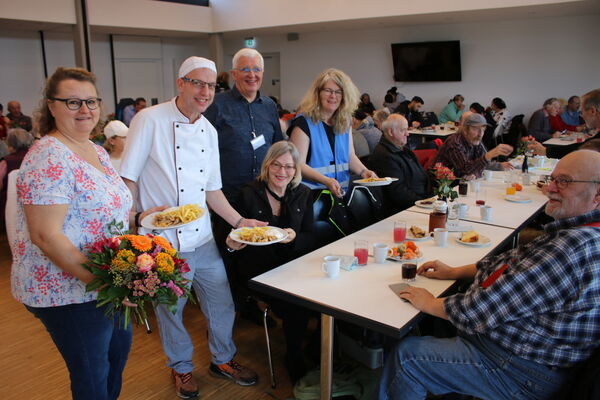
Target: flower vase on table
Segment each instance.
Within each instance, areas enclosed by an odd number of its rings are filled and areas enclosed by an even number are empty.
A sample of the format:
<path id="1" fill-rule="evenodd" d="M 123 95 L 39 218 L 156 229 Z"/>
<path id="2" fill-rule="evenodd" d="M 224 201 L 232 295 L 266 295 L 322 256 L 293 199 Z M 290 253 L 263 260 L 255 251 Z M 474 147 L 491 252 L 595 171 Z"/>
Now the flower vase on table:
<path id="1" fill-rule="evenodd" d="M 441 163 L 436 163 L 432 169 L 432 173 L 435 181 L 433 193 L 439 200 L 448 201 L 452 201 L 458 197 L 458 192 L 452 189 L 452 187 L 456 181 L 456 177 L 451 169 L 442 165 Z"/>

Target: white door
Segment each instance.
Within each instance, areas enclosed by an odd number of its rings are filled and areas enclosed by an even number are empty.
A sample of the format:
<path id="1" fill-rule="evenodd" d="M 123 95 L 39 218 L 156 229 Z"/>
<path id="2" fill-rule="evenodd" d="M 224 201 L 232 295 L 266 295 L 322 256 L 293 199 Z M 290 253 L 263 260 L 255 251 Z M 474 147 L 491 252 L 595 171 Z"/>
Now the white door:
<path id="1" fill-rule="evenodd" d="M 156 59 L 115 59 L 115 67 L 117 86 L 117 99 L 144 97 L 149 106 L 152 98 L 157 98 L 159 102 L 164 101 L 163 79 L 162 68 L 162 60 Z"/>
<path id="2" fill-rule="evenodd" d="M 264 63 L 264 67 L 263 82 L 260 91 L 262 95 L 277 97 L 283 105 L 280 90 L 280 57 L 279 53 L 263 53 Z"/>

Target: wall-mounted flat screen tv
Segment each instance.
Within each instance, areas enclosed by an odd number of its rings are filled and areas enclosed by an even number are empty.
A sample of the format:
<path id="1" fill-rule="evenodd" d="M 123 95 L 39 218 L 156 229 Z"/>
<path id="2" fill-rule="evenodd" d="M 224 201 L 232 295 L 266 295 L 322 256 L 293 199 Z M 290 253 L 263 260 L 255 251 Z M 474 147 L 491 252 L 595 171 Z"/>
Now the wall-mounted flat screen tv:
<path id="1" fill-rule="evenodd" d="M 456 81 L 462 81 L 461 72 L 460 41 L 440 41 L 438 42 L 396 43 L 391 45 L 392 51 L 395 81 L 400 82 Z"/>

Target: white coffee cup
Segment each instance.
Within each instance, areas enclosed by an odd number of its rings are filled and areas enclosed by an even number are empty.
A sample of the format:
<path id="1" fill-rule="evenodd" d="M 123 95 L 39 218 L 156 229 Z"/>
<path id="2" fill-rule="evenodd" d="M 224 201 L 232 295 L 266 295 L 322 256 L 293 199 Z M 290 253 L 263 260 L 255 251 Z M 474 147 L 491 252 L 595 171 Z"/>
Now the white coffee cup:
<path id="1" fill-rule="evenodd" d="M 464 203 L 460 203 L 459 206 L 459 218 L 464 218 L 468 215 L 467 214 L 469 207 L 468 205 Z"/>
<path id="2" fill-rule="evenodd" d="M 385 263 L 385 261 L 387 257 L 388 251 L 388 247 L 386 244 L 382 243 L 375 243 L 373 246 L 373 251 L 375 262 L 376 263 L 381 264 Z"/>
<path id="3" fill-rule="evenodd" d="M 448 230 L 444 228 L 435 228 L 433 232 L 433 234 L 435 245 L 441 247 L 445 247 L 447 243 L 448 237 Z"/>
<path id="4" fill-rule="evenodd" d="M 329 278 L 335 278 L 339 275 L 340 269 L 340 258 L 337 256 L 325 256 L 323 260 L 325 261 L 322 265 L 322 271 L 326 273 Z"/>
<path id="5" fill-rule="evenodd" d="M 488 205 L 485 205 L 480 207 L 480 211 L 481 219 L 484 221 L 490 221 L 492 218 L 492 207 Z"/>
<path id="6" fill-rule="evenodd" d="M 490 170 L 484 170 L 483 173 L 483 175 L 486 181 L 490 181 L 492 178 L 493 172 Z"/>
<path id="7" fill-rule="evenodd" d="M 480 188 L 480 181 L 478 180 L 472 180 L 468 183 L 470 183 L 470 190 L 473 192 L 479 192 Z"/>
<path id="8" fill-rule="evenodd" d="M 522 183 L 524 186 L 532 184 L 531 183 L 531 175 L 524 173 L 522 176 Z"/>

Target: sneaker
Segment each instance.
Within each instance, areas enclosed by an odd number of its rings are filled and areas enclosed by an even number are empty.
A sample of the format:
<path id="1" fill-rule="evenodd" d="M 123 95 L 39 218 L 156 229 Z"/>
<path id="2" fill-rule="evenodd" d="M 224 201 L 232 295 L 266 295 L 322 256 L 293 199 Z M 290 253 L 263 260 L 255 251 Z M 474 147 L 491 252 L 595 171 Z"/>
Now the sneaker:
<path id="1" fill-rule="evenodd" d="M 172 372 L 172 376 L 174 380 L 176 392 L 177 396 L 181 398 L 186 399 L 197 397 L 199 393 L 198 388 L 197 380 L 193 377 L 191 372 L 182 374 L 178 373 L 173 369 Z"/>
<path id="2" fill-rule="evenodd" d="M 218 365 L 211 363 L 209 369 L 209 373 L 215 377 L 232 380 L 236 383 L 243 386 L 249 386 L 257 384 L 258 377 L 256 373 L 250 369 L 239 364 L 233 360 L 227 363 Z"/>

